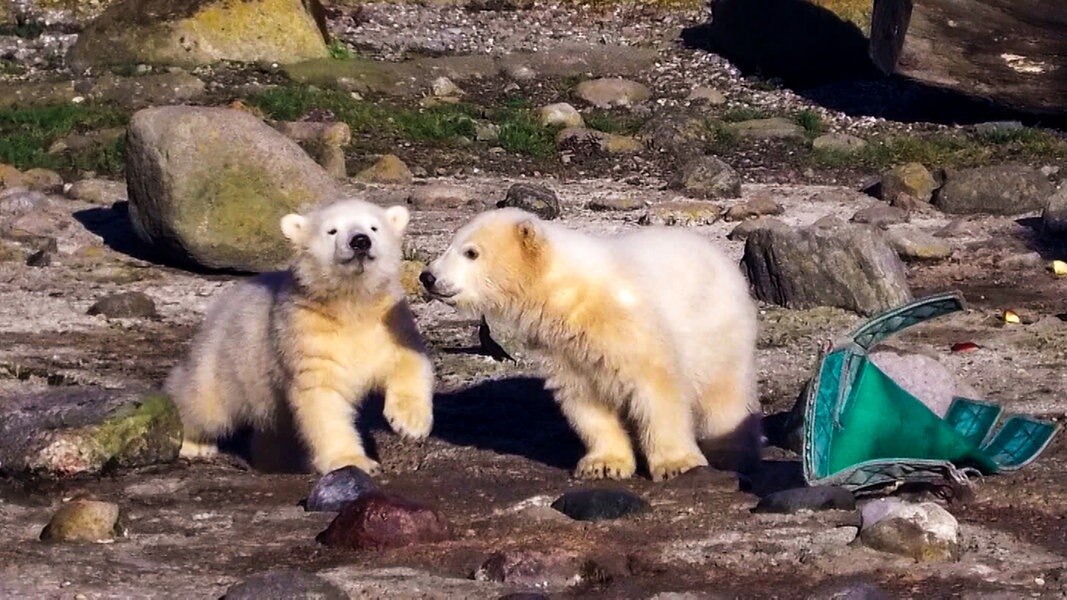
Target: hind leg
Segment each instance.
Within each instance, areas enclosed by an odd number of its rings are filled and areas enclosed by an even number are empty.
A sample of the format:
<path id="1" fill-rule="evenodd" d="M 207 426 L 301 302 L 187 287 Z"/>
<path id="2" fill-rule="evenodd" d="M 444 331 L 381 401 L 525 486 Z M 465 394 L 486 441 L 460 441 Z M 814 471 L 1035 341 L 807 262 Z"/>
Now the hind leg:
<path id="1" fill-rule="evenodd" d="M 706 384 L 698 400 L 701 446 L 713 466 L 721 469 L 745 472 L 757 466 L 761 459 L 762 434 L 761 417 L 755 393 L 754 376 L 748 368 L 727 368 L 720 371 L 713 380 Z"/>
<path id="2" fill-rule="evenodd" d="M 179 457 L 191 459 L 214 457 L 218 452 L 217 441 L 219 437 L 229 432 L 233 424 L 233 417 L 222 403 L 221 398 L 214 386 L 199 385 L 196 381 L 188 380 L 188 373 L 183 367 L 177 367 L 172 373 L 165 384 L 164 388 L 178 409 L 183 427 L 183 439 Z"/>

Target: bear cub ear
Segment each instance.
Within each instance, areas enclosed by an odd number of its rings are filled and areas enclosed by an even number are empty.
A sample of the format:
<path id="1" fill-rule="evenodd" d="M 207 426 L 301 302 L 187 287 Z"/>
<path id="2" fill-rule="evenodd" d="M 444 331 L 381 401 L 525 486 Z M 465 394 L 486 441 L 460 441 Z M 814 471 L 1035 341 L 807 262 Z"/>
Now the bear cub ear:
<path id="1" fill-rule="evenodd" d="M 386 221 L 394 232 L 398 235 L 403 234 L 410 220 L 410 214 L 406 207 L 398 205 L 390 207 L 385 211 Z"/>
<path id="2" fill-rule="evenodd" d="M 541 244 L 541 231 L 535 218 L 527 218 L 516 223 L 516 233 L 521 244 L 524 250 L 533 253 L 537 251 Z"/>
<path id="3" fill-rule="evenodd" d="M 287 214 L 281 220 L 281 229 L 283 234 L 290 242 L 298 244 L 303 242 L 306 236 L 307 224 L 307 219 L 299 214 Z"/>

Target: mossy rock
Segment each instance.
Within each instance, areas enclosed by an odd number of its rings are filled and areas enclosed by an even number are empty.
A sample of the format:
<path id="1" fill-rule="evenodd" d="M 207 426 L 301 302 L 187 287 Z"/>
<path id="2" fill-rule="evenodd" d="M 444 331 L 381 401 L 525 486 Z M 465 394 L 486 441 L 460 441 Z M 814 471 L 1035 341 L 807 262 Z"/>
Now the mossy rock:
<path id="1" fill-rule="evenodd" d="M 157 393 L 76 387 L 46 393 L 6 399 L 0 406 L 0 410 L 13 416 L 0 424 L 0 472 L 13 474 L 32 473 L 48 476 L 59 476 L 99 472 L 107 468 L 119 467 L 128 468 L 171 462 L 177 458 L 182 439 L 182 426 L 177 409 L 167 396 Z"/>
<path id="2" fill-rule="evenodd" d="M 343 196 L 335 181 L 292 140 L 246 112 L 229 109 L 175 106 L 146 109 L 133 115 L 126 142 L 126 171 L 132 223 L 142 239 L 159 249 L 170 262 L 209 268 L 242 271 L 265 271 L 285 266 L 290 257 L 290 247 L 280 232 L 280 218 L 289 212 L 298 212 Z"/>
<path id="3" fill-rule="evenodd" d="M 125 65 L 142 63 L 187 66 L 209 64 L 224 60 L 247 62 L 265 61 L 286 64 L 328 56 L 322 8 L 317 0 L 122 0 L 111 7 L 85 29 L 70 52 L 70 65 L 80 70 L 95 66 Z"/>

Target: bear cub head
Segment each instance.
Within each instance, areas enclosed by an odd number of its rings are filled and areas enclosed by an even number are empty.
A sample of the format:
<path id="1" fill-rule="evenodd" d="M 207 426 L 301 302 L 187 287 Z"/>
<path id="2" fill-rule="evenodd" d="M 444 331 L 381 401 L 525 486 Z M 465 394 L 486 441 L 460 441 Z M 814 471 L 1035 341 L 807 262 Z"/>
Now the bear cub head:
<path id="1" fill-rule="evenodd" d="M 527 298 L 536 285 L 536 279 L 544 268 L 548 257 L 547 230 L 544 223 L 533 214 L 512 207 L 484 212 L 458 231 L 448 247 L 420 276 L 420 280 L 430 296 L 447 304 L 468 315 L 497 314 L 513 310 Z"/>
<path id="2" fill-rule="evenodd" d="M 350 199 L 322 206 L 304 214 L 289 214 L 281 219 L 281 230 L 294 248 L 293 272 L 300 284 L 312 292 L 321 294 L 366 292 L 377 293 L 384 291 L 398 279 L 402 260 L 402 239 L 409 220 L 409 212 L 404 206 L 394 206 L 386 209 L 362 200 Z"/>

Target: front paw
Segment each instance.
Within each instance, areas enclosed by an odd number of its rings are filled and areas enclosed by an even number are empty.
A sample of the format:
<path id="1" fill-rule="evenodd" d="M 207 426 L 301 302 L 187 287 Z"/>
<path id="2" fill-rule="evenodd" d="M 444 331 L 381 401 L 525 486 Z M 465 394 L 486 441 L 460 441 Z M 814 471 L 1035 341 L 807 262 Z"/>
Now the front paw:
<path id="1" fill-rule="evenodd" d="M 649 469 L 653 481 L 664 481 L 675 477 L 695 468 L 709 465 L 707 459 L 701 454 L 691 454 L 678 457 L 666 458 L 655 458 L 649 457 Z"/>
<path id="2" fill-rule="evenodd" d="M 575 477 L 588 480 L 605 479 L 625 479 L 633 476 L 636 470 L 636 463 L 633 456 L 614 456 L 599 454 L 588 454 L 580 460 L 575 471 Z"/>
<path id="3" fill-rule="evenodd" d="M 362 454 L 348 454 L 336 457 L 317 459 L 315 463 L 316 470 L 323 475 L 338 469 L 349 466 L 354 466 L 361 470 L 369 475 L 375 475 L 379 473 L 381 469 L 379 463 Z"/>
<path id="4" fill-rule="evenodd" d="M 413 439 L 423 439 L 429 436 L 433 424 L 432 402 L 428 399 L 417 399 L 413 397 L 392 397 L 386 399 L 383 413 L 393 430 L 402 436 Z"/>
<path id="5" fill-rule="evenodd" d="M 200 442 L 189 439 L 184 439 L 179 452 L 179 457 L 187 459 L 208 459 L 214 457 L 219 453 L 216 442 Z"/>

